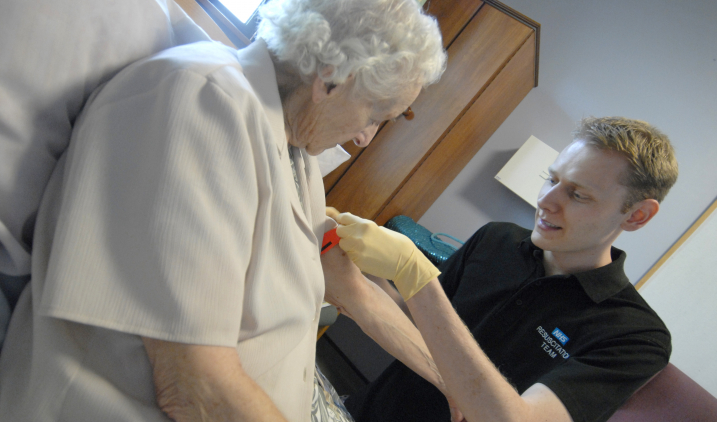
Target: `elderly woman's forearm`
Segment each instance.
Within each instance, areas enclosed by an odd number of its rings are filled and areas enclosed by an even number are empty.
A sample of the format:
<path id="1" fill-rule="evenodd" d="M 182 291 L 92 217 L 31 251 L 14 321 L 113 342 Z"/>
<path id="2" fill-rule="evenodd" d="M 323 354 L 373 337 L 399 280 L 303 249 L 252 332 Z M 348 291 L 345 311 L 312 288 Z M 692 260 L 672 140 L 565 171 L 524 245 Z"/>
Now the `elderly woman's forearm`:
<path id="1" fill-rule="evenodd" d="M 445 386 L 427 346 L 418 329 L 387 293 L 374 283 L 368 282 L 370 296 L 359 302 L 353 304 L 347 312 L 363 331 L 389 353 L 445 393 Z"/>
<path id="2" fill-rule="evenodd" d="M 429 351 L 419 331 L 389 295 L 376 284 L 368 280 L 340 248 L 334 248 L 321 256 L 326 286 L 325 299 L 339 308 L 341 312 L 355 321 L 364 332 L 376 341 L 379 345 L 414 371 L 443 391 L 444 389 L 442 380 Z"/>
<path id="3" fill-rule="evenodd" d="M 223 420 L 255 422 L 264 421 L 285 421 L 285 419 L 265 392 L 244 372 L 235 349 L 228 347 L 188 345 L 147 338 L 142 338 L 152 365 L 158 405 L 171 419 L 180 422 L 188 421 Z"/>
<path id="4" fill-rule="evenodd" d="M 408 307 L 398 291 L 392 286 L 388 280 L 370 275 L 366 273 L 366 278 L 368 279 L 380 287 L 383 291 L 387 293 L 389 297 L 393 300 L 413 323 L 413 318 Z"/>

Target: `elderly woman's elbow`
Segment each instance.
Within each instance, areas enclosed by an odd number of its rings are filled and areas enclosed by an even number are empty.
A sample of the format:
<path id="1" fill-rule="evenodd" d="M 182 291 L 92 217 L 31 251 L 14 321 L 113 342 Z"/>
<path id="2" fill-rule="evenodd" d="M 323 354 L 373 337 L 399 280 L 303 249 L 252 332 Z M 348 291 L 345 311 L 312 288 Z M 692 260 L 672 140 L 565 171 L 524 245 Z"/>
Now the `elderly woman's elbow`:
<path id="1" fill-rule="evenodd" d="M 153 378 L 157 405 L 169 418 L 178 422 L 208 420 L 212 409 L 208 409 L 206 403 L 213 402 L 209 397 L 210 390 L 201 372 L 203 367 L 201 350 L 204 346 L 182 344 L 143 337 L 143 342 L 153 369 Z"/>
<path id="2" fill-rule="evenodd" d="M 206 410 L 200 401 L 194 399 L 174 383 L 159 385 L 155 379 L 155 388 L 157 404 L 161 411 L 168 416 L 171 420 L 179 422 L 190 421 L 200 421 L 209 420 Z"/>

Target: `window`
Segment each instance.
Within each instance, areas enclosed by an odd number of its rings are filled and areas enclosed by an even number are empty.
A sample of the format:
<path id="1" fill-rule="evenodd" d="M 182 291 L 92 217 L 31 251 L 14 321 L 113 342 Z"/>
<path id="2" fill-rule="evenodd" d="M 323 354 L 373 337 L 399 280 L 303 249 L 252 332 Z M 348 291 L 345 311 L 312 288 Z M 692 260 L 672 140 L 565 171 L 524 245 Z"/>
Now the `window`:
<path id="1" fill-rule="evenodd" d="M 256 12 L 258 7 L 271 0 L 196 0 L 204 9 L 236 46 L 242 47 L 250 43 L 256 31 L 258 23 L 258 15 Z M 427 0 L 417 0 L 419 4 L 423 5 Z"/>
<path id="2" fill-rule="evenodd" d="M 224 0 L 220 2 L 241 22 L 245 24 L 251 19 L 259 5 L 262 3 L 262 0 Z"/>
<path id="3" fill-rule="evenodd" d="M 228 26 L 233 25 L 242 35 L 237 34 L 232 28 L 228 28 L 230 33 L 225 32 L 232 39 L 232 33 L 240 38 L 245 45 L 252 39 L 256 30 L 258 22 L 258 15 L 256 12 L 259 6 L 269 0 L 208 0 L 229 22 L 224 22 L 224 26 Z M 213 20 L 217 21 L 216 16 Z M 243 35 L 244 39 L 241 39 Z"/>

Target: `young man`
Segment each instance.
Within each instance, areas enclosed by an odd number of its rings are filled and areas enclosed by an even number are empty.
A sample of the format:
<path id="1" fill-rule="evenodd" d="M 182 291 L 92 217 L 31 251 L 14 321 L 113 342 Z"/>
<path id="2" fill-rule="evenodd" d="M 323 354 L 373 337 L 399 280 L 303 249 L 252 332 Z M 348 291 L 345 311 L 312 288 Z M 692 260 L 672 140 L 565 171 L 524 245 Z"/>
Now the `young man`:
<path id="1" fill-rule="evenodd" d="M 426 342 L 452 400 L 462 413 L 453 413 L 454 419 L 501 421 L 605 421 L 635 391 L 668 364 L 671 348 L 669 331 L 628 281 L 622 268 L 627 254 L 611 245 L 622 232 L 641 229 L 658 211 L 660 202 L 677 179 L 677 164 L 668 138 L 647 123 L 621 118 L 591 118 L 583 120 L 571 144 L 563 150 L 550 169 L 550 176 L 539 195 L 533 232 L 509 223 L 490 223 L 479 230 L 442 268 L 442 277 L 408 239 L 349 214 L 339 214 L 341 246 L 362 271 L 393 280 Z M 399 363 L 394 363 L 360 396 L 347 403 L 357 421 L 448 421 L 452 415 L 440 392 Z"/>

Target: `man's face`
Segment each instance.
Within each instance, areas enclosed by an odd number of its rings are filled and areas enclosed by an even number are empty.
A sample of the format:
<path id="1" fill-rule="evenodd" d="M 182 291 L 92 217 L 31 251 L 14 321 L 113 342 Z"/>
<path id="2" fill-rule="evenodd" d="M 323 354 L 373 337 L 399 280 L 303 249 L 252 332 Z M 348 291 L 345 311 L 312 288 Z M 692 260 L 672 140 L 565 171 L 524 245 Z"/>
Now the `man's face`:
<path id="1" fill-rule="evenodd" d="M 629 166 L 625 158 L 613 152 L 599 150 L 577 139 L 564 149 L 550 168 L 550 176 L 541 190 L 538 199 L 534 230 L 531 239 L 536 246 L 557 256 L 569 257 L 573 262 L 591 265 L 593 260 L 609 256 L 610 246 L 622 231 L 621 226 L 630 216 L 621 212 L 628 191 L 626 187 L 619 182 Z"/>

